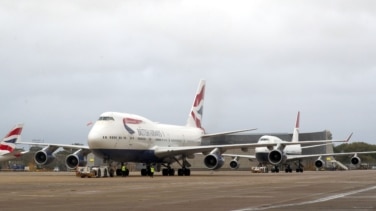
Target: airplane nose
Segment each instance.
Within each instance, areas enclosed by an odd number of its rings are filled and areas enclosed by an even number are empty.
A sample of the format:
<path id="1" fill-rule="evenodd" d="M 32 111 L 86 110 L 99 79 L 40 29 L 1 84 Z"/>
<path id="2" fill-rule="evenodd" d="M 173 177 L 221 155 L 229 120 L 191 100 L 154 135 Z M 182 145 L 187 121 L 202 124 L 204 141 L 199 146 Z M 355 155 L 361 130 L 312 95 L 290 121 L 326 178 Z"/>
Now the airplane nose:
<path id="1" fill-rule="evenodd" d="M 99 143 L 100 143 L 103 138 L 102 139 L 101 129 L 97 126 L 94 125 L 90 131 L 88 135 L 88 144 L 90 148 L 95 148 L 98 144 Z"/>

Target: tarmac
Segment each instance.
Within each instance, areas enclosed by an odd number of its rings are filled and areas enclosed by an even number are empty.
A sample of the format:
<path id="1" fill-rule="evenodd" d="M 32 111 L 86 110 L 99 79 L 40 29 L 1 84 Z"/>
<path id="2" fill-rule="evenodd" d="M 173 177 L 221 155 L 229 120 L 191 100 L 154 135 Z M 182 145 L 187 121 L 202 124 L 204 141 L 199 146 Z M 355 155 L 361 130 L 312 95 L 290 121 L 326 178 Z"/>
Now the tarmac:
<path id="1" fill-rule="evenodd" d="M 162 176 L 158 172 L 153 178 L 140 176 L 140 172 L 131 172 L 130 177 L 96 178 L 82 178 L 76 177 L 74 172 L 0 172 L 0 210 L 69 210 L 189 210 L 235 210 L 239 211 L 262 210 L 376 210 L 376 170 L 352 170 L 350 171 L 306 171 L 302 173 L 252 173 L 248 171 L 192 171 L 190 176 Z"/>

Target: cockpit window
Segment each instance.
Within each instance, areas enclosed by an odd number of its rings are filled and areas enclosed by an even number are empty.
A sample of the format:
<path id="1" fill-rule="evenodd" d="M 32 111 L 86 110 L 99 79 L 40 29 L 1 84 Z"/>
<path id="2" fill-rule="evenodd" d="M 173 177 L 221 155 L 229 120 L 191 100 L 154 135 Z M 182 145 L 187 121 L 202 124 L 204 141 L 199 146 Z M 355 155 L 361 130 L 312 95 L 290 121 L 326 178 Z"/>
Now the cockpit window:
<path id="1" fill-rule="evenodd" d="M 112 117 L 105 116 L 101 116 L 100 118 L 99 116 L 99 120 L 106 121 L 113 120 L 114 122 L 114 118 Z"/>

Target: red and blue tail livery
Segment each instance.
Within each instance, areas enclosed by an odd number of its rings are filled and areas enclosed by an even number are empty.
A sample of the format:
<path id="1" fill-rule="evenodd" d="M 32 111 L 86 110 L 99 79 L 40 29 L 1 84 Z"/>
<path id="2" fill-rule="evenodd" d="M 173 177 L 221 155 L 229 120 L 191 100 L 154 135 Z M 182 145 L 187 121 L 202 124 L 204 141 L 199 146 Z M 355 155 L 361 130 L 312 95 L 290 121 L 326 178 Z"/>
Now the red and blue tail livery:
<path id="1" fill-rule="evenodd" d="M 191 110 L 190 114 L 187 121 L 187 126 L 192 127 L 200 128 L 203 129 L 201 122 L 202 121 L 203 111 L 203 107 L 205 91 L 205 80 L 201 80 L 199 84 L 193 104 Z"/>
<path id="2" fill-rule="evenodd" d="M 22 154 L 26 153 L 27 152 L 22 152 L 15 150 L 16 143 L 19 141 L 22 131 L 23 127 L 23 124 L 17 124 L 2 140 L 0 143 L 0 161 L 4 161 L 12 159 L 18 157 Z"/>

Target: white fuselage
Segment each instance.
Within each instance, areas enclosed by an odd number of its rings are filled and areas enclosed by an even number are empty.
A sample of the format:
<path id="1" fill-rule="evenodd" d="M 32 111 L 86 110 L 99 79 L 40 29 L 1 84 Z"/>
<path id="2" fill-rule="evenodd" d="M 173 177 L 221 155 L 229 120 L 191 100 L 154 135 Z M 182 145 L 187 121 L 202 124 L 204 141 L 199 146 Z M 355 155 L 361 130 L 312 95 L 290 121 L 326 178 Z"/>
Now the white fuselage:
<path id="1" fill-rule="evenodd" d="M 274 150 L 281 150 L 284 156 L 285 155 L 301 155 L 302 151 L 301 145 L 297 143 L 296 145 L 288 145 L 284 147 L 281 147 L 281 143 L 287 142 L 288 141 L 284 141 L 279 138 L 275 136 L 263 136 L 259 139 L 258 143 L 277 143 L 278 145 L 273 147 L 273 149 L 271 150 L 266 147 L 256 147 L 255 150 L 256 159 L 257 159 L 259 163 L 265 164 L 269 163 L 268 155 L 270 151 Z"/>
<path id="2" fill-rule="evenodd" d="M 141 163 L 166 161 L 167 158 L 159 158 L 154 155 L 154 150 L 159 147 L 197 146 L 201 144 L 201 138 L 204 133 L 203 129 L 192 127 L 178 126 L 156 123 L 137 115 L 113 112 L 104 112 L 93 126 L 88 136 L 88 144 L 93 153 L 103 158 L 121 162 L 141 162 Z"/>

